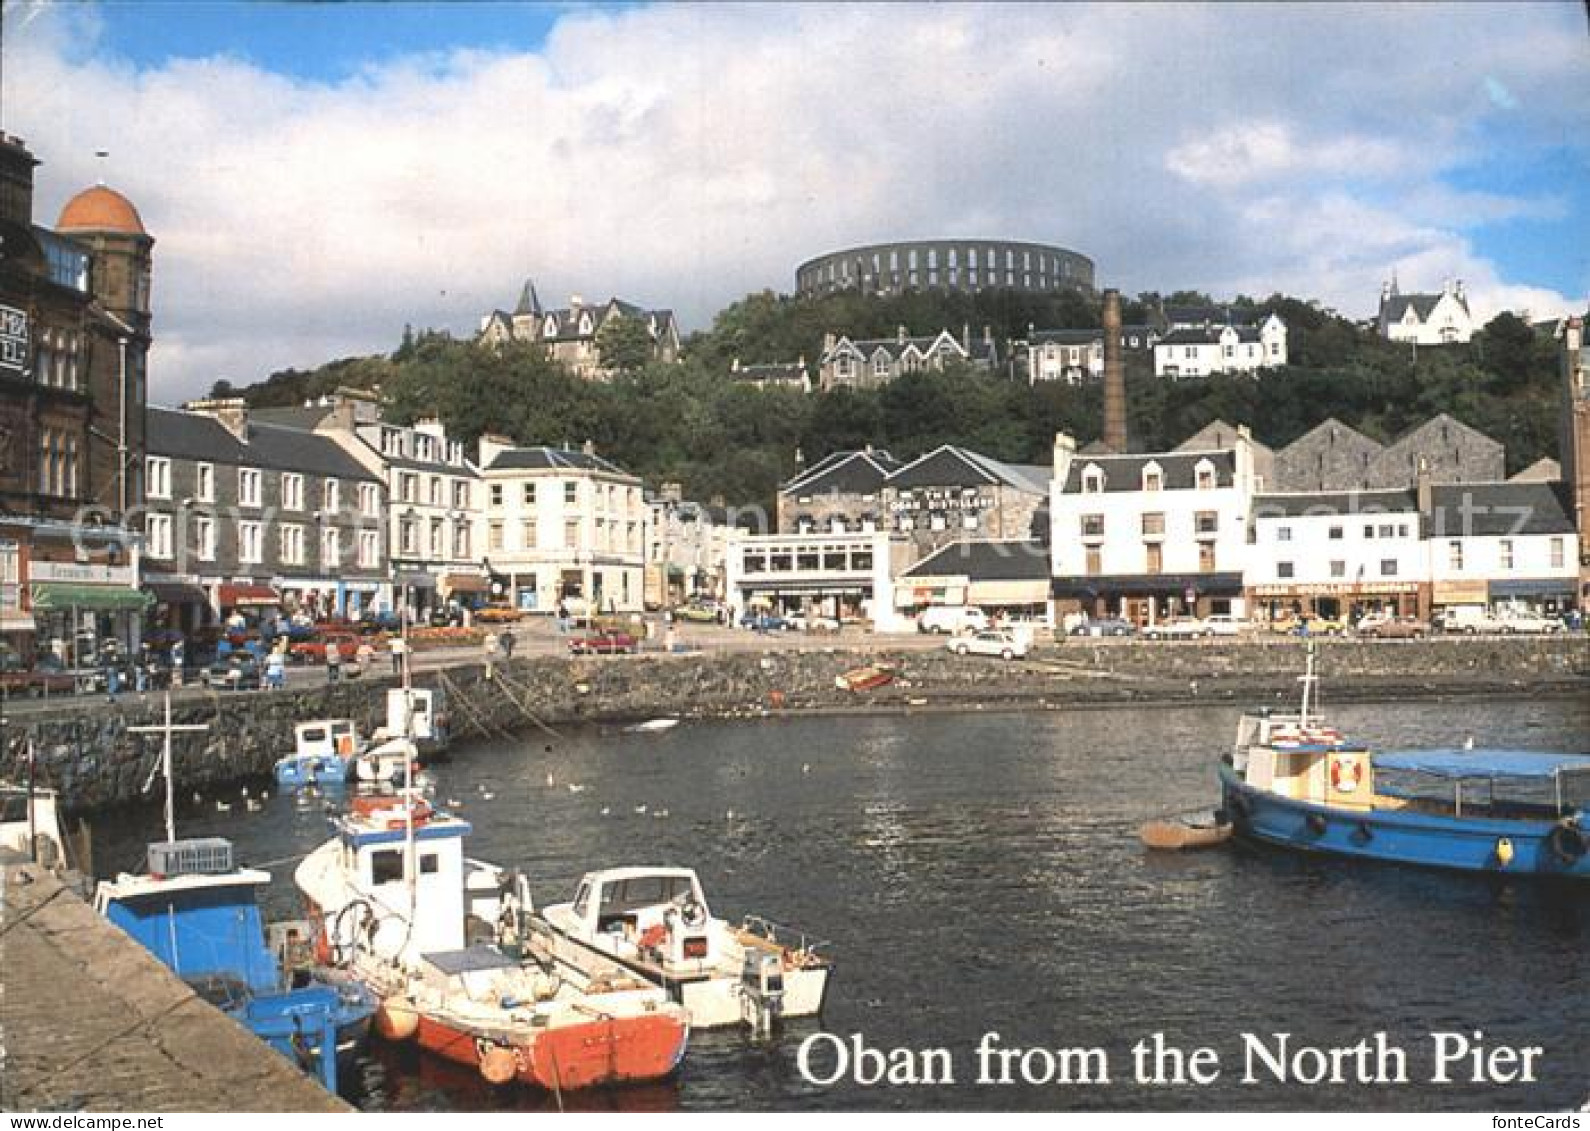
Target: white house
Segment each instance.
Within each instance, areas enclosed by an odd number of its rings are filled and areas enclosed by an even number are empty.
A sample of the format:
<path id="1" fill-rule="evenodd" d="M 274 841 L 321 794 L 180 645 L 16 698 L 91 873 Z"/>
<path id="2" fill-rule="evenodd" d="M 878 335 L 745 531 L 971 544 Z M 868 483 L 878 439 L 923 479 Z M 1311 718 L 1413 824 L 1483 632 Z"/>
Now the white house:
<path id="1" fill-rule="evenodd" d="M 869 620 L 878 631 L 902 631 L 911 628 L 911 619 L 896 610 L 894 580 L 904 569 L 911 554 L 906 540 L 885 533 L 799 534 L 754 535 L 730 533 L 725 569 L 727 599 L 736 619 L 747 610 L 762 609 L 780 613 L 811 612 L 829 617 Z"/>
<path id="2" fill-rule="evenodd" d="M 1404 617 L 1426 612 L 1427 554 L 1418 495 L 1414 490 L 1364 491 L 1256 495 L 1252 507 L 1252 542 L 1248 550 L 1245 584 L 1250 613 L 1263 620 L 1293 613 L 1338 618 L 1383 609 Z"/>
<path id="3" fill-rule="evenodd" d="M 1578 583 L 1577 538 L 1560 484 L 1535 482 L 1506 482 L 1502 483 L 1436 485 L 1431 491 L 1427 530 L 1432 604 L 1436 607 L 1452 605 L 1523 606 L 1559 611 L 1573 606 Z"/>
<path id="4" fill-rule="evenodd" d="M 500 438 L 487 436 L 480 440 L 480 470 L 485 498 L 483 509 L 484 551 L 490 575 L 520 610 L 551 612 L 562 599 L 606 610 L 637 611 L 643 606 L 644 529 L 648 516 L 640 479 L 597 455 L 589 443 L 582 449 L 517 447 Z"/>
<path id="5" fill-rule="evenodd" d="M 1387 340 L 1412 342 L 1421 345 L 1436 345 L 1469 342 L 1476 327 L 1466 299 L 1462 280 L 1447 281 L 1439 294 L 1402 294 L 1393 279 L 1383 284 L 1377 316 L 1377 330 Z"/>
<path id="6" fill-rule="evenodd" d="M 1249 430 L 1240 427 L 1234 445 L 1225 449 L 1125 455 L 1079 453 L 1071 436 L 1056 434 L 1050 504 L 1053 589 L 1057 614 L 1080 611 L 1096 616 L 1116 615 L 1147 624 L 1176 613 L 1243 612 L 1249 508 L 1256 486 Z"/>
<path id="7" fill-rule="evenodd" d="M 1272 312 L 1255 325 L 1221 324 L 1173 329 L 1154 344 L 1155 376 L 1172 378 L 1201 377 L 1219 373 L 1253 373 L 1265 368 L 1284 366 L 1288 363 L 1287 329 L 1283 321 Z"/>

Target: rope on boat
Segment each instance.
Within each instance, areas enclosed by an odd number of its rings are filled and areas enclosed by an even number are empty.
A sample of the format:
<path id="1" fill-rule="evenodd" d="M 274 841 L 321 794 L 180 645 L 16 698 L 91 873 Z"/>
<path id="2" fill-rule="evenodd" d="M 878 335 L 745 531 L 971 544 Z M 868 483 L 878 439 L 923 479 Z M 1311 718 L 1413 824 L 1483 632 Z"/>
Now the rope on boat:
<path id="1" fill-rule="evenodd" d="M 510 703 L 533 724 L 547 734 L 561 741 L 564 736 L 538 718 L 528 705 L 531 696 L 529 688 L 508 679 L 503 673 L 504 664 L 495 669 L 491 678 L 501 685 Z M 523 701 L 519 700 L 522 694 Z"/>

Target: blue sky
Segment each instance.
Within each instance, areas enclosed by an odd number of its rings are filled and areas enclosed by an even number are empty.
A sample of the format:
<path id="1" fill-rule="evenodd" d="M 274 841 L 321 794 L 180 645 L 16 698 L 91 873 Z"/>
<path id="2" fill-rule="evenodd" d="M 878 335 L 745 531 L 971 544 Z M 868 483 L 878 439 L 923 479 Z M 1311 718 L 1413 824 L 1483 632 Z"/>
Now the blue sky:
<path id="1" fill-rule="evenodd" d="M 1583 311 L 1590 286 L 1590 75 L 1584 9 L 1572 3 L 1338 4 L 265 4 L 6 0 L 3 128 L 26 139 L 41 162 L 36 201 L 43 222 L 74 192 L 102 176 L 134 201 L 156 241 L 157 340 L 151 384 L 167 399 L 337 357 L 392 350 L 406 324 L 469 334 L 492 308 L 510 306 L 529 276 L 547 302 L 614 296 L 678 311 L 688 331 L 751 290 L 790 291 L 798 262 L 845 244 L 946 235 L 1039 240 L 1089 254 L 1103 283 L 1129 291 L 1197 288 L 1221 296 L 1285 291 L 1364 318 L 1391 272 L 1411 292 L 1462 277 L 1478 313 Z"/>

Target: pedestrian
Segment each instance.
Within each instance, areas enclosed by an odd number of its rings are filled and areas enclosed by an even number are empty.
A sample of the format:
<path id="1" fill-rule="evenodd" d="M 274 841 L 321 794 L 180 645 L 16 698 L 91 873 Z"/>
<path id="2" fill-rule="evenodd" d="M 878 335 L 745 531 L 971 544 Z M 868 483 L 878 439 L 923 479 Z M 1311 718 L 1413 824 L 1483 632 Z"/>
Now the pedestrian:
<path id="1" fill-rule="evenodd" d="M 558 632 L 562 635 L 568 631 L 569 613 L 568 607 L 565 601 L 560 599 L 556 607 L 556 617 Z"/>
<path id="2" fill-rule="evenodd" d="M 356 656 L 361 675 L 372 671 L 374 650 L 368 639 L 363 639 L 356 652 Z"/>
<path id="3" fill-rule="evenodd" d="M 116 702 L 120 686 L 120 672 L 113 659 L 105 665 L 105 679 L 108 700 L 111 704 Z"/>
<path id="4" fill-rule="evenodd" d="M 394 635 L 389 642 L 393 675 L 402 677 L 407 647 L 406 640 L 400 635 Z"/>
<path id="5" fill-rule="evenodd" d="M 490 680 L 494 675 L 494 665 L 498 654 L 499 640 L 496 635 L 488 632 L 484 637 L 483 646 L 485 660 L 484 667 L 485 679 Z"/>
<path id="6" fill-rule="evenodd" d="M 185 647 L 183 639 L 178 639 L 171 647 L 170 651 L 171 673 L 171 686 L 179 688 L 183 685 L 185 656 Z"/>
<path id="7" fill-rule="evenodd" d="M 342 658 L 340 645 L 335 642 L 329 642 L 325 649 L 325 658 L 328 684 L 338 682 L 340 675 L 340 667 Z"/>
<path id="8" fill-rule="evenodd" d="M 285 661 L 283 653 L 278 649 L 272 649 L 266 661 L 265 670 L 265 682 L 267 687 L 275 689 L 285 687 Z"/>
<path id="9" fill-rule="evenodd" d="M 505 629 L 501 636 L 500 645 L 503 657 L 505 663 L 511 662 L 515 645 L 515 639 L 511 629 Z"/>

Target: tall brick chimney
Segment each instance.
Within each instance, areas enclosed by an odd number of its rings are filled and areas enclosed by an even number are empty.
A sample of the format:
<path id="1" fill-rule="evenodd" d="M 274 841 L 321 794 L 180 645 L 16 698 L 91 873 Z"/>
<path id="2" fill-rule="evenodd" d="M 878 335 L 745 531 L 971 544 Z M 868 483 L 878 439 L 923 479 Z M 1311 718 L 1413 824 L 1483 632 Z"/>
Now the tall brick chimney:
<path id="1" fill-rule="evenodd" d="M 1126 390 L 1121 346 L 1122 320 L 1119 290 L 1113 288 L 1104 290 L 1102 315 L 1104 363 L 1103 426 L 1102 443 L 1113 452 L 1125 452 L 1127 448 Z"/>

